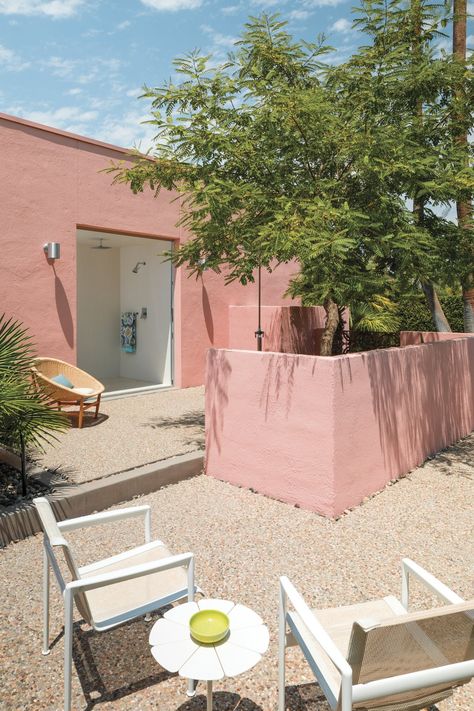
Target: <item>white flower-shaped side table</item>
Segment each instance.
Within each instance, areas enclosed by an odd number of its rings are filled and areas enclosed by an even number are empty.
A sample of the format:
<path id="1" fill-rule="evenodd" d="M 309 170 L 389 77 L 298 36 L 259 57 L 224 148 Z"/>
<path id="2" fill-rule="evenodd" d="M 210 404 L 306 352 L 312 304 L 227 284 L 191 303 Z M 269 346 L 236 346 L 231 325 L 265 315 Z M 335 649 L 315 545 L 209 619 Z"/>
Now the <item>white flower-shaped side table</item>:
<path id="1" fill-rule="evenodd" d="M 224 600 L 212 599 L 204 599 L 197 602 L 191 602 L 179 605 L 166 612 L 163 618 L 155 623 L 149 635 L 149 641 L 154 658 L 162 667 L 185 678 L 207 682 L 207 711 L 212 711 L 212 682 L 227 677 L 232 677 L 247 671 L 257 664 L 268 648 L 269 640 L 268 629 L 258 614 L 243 605 Z M 189 620 L 194 613 L 207 609 L 220 610 L 229 617 L 229 633 L 222 641 L 214 644 L 201 644 L 190 637 Z"/>

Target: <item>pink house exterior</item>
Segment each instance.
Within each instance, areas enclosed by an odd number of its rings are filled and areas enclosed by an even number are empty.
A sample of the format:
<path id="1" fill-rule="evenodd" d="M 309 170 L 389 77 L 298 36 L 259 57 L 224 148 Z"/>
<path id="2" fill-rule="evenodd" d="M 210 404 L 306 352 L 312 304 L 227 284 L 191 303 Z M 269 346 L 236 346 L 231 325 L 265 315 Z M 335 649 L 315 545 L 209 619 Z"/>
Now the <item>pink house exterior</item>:
<path id="1" fill-rule="evenodd" d="M 112 175 L 102 172 L 112 161 L 127 160 L 127 150 L 0 113 L 0 138 L 2 147 L 0 200 L 2 220 L 0 272 L 0 311 L 21 320 L 30 330 L 41 354 L 75 363 L 77 355 L 77 300 L 76 235 L 78 229 L 96 232 L 167 240 L 177 244 L 188 237 L 176 224 L 179 218 L 180 204 L 172 193 L 163 190 L 156 199 L 151 190 L 135 196 L 126 185 L 112 185 Z M 258 290 L 253 286 L 243 287 L 237 284 L 225 286 L 223 277 L 206 271 L 202 280 L 188 279 L 185 271 L 178 269 L 175 276 L 172 302 L 174 313 L 174 384 L 180 388 L 204 383 L 205 353 L 209 347 L 226 348 L 229 344 L 229 306 L 255 306 Z M 283 298 L 290 276 L 296 269 L 291 265 L 282 265 L 264 280 L 263 303 L 274 306 L 293 302 Z M 53 264 L 46 259 L 42 247 L 45 242 L 60 242 L 62 257 Z M 252 334 L 256 324 L 248 322 Z"/>

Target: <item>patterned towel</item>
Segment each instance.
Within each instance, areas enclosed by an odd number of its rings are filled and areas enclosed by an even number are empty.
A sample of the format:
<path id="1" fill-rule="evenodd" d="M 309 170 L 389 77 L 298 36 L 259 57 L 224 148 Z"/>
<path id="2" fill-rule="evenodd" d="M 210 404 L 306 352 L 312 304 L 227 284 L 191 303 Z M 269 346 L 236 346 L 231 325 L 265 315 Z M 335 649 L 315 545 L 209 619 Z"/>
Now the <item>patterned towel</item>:
<path id="1" fill-rule="evenodd" d="M 120 330 L 121 344 L 121 351 L 132 353 L 136 351 L 136 313 L 132 312 L 125 312 L 121 314 L 121 326 Z"/>

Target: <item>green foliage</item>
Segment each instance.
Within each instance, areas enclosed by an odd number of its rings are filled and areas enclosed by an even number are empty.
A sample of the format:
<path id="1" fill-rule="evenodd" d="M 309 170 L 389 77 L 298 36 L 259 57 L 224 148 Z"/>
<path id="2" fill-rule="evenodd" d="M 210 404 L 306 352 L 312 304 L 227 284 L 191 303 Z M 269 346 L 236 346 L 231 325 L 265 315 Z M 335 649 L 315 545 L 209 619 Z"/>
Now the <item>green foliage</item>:
<path id="1" fill-rule="evenodd" d="M 34 355 L 34 348 L 31 338 L 19 322 L 12 319 L 6 319 L 5 315 L 0 315 L 0 445 L 10 448 L 21 456 L 22 466 L 23 494 L 26 495 L 26 470 L 25 455 L 28 448 L 43 448 L 44 444 L 55 439 L 54 433 L 64 431 L 69 425 L 68 419 L 64 414 L 52 409 L 50 401 L 44 393 L 36 389 L 31 379 L 31 371 Z"/>
<path id="2" fill-rule="evenodd" d="M 156 130 L 155 149 L 147 158 L 136 155 L 134 166 L 112 165 L 116 181 L 128 183 L 135 192 L 165 188 L 179 191 L 183 210 L 180 223 L 193 236 L 169 256 L 177 266 L 185 265 L 198 277 L 204 268 L 224 272 L 225 281 L 252 282 L 258 265 L 271 271 L 276 263 L 297 260 L 302 268 L 288 291 L 308 303 L 347 305 L 360 316 L 361 328 L 387 328 L 396 321 L 393 303 L 401 288 L 410 291 L 421 281 L 455 282 L 450 272 L 465 269 L 458 228 L 438 215 L 434 208 L 442 208 L 474 186 L 474 177 L 452 135 L 454 88 L 464 67 L 446 55 L 435 56 L 430 46 L 446 19 L 444 4 L 431 4 L 418 0 L 407 6 L 403 0 L 363 0 L 357 25 L 371 40 L 343 65 L 333 67 L 326 63 L 331 51 L 321 36 L 315 43 L 295 42 L 276 15 L 251 18 L 226 63 L 216 67 L 210 58 L 195 52 L 174 62 L 178 81 L 143 90 L 152 103 L 151 123 Z M 406 198 L 423 203 L 423 219 L 413 215 Z M 466 96 L 472 97 L 472 87 L 466 79 Z M 423 119 L 417 113 L 421 102 Z"/>
<path id="3" fill-rule="evenodd" d="M 399 301 L 397 306 L 397 310 L 400 321 L 400 330 L 433 331 L 434 327 L 433 321 L 428 307 L 422 294 L 419 293 L 405 294 Z M 463 304 L 461 295 L 440 295 L 440 301 L 444 312 L 454 332 L 464 332 L 463 315 Z"/>

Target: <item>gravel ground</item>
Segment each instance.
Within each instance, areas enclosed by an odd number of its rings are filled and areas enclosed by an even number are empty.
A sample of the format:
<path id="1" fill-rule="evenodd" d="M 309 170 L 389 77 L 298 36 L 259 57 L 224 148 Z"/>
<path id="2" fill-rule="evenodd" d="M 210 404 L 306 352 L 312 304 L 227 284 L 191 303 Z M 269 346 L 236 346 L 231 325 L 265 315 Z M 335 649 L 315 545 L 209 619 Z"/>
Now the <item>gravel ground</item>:
<path id="1" fill-rule="evenodd" d="M 39 465 L 58 471 L 72 482 L 81 483 L 180 454 L 202 448 L 204 440 L 204 387 L 164 391 L 102 402 L 98 419 L 93 419 L 92 410 L 88 410 L 82 430 L 76 427 L 77 418 L 71 418 L 72 426 L 53 446 L 49 446 L 44 456 L 38 459 Z"/>
<path id="2" fill-rule="evenodd" d="M 138 500 L 152 504 L 154 535 L 166 541 L 173 552 L 195 551 L 197 581 L 208 595 L 237 600 L 254 608 L 270 626 L 271 648 L 252 672 L 216 683 L 215 706 L 216 711 L 269 711 L 276 708 L 277 672 L 277 576 L 287 573 L 312 606 L 329 606 L 356 602 L 400 591 L 400 557 L 410 556 L 468 599 L 473 596 L 472 502 L 474 465 L 474 436 L 447 451 L 336 522 L 203 476 L 181 482 Z M 9 711 L 25 709 L 60 711 L 62 690 L 62 608 L 58 591 L 53 587 L 51 619 L 52 637 L 59 635 L 48 658 L 41 655 L 41 540 L 39 536 L 10 546 L 0 554 L 0 598 L 3 608 L 0 641 L 2 691 L 0 709 Z M 203 685 L 196 699 L 186 700 L 184 680 L 163 671 L 152 659 L 146 639 L 151 626 L 142 619 L 105 634 L 92 633 L 77 617 L 74 643 L 73 709 L 114 711 L 158 709 L 162 711 L 205 711 Z M 126 523 L 70 533 L 81 564 L 141 542 L 141 527 Z M 297 648 L 289 651 L 287 702 L 290 711 L 330 711 Z M 473 711 L 474 688 L 472 683 L 438 706 L 440 711 Z M 414 588 L 416 604 L 432 602 Z"/>

